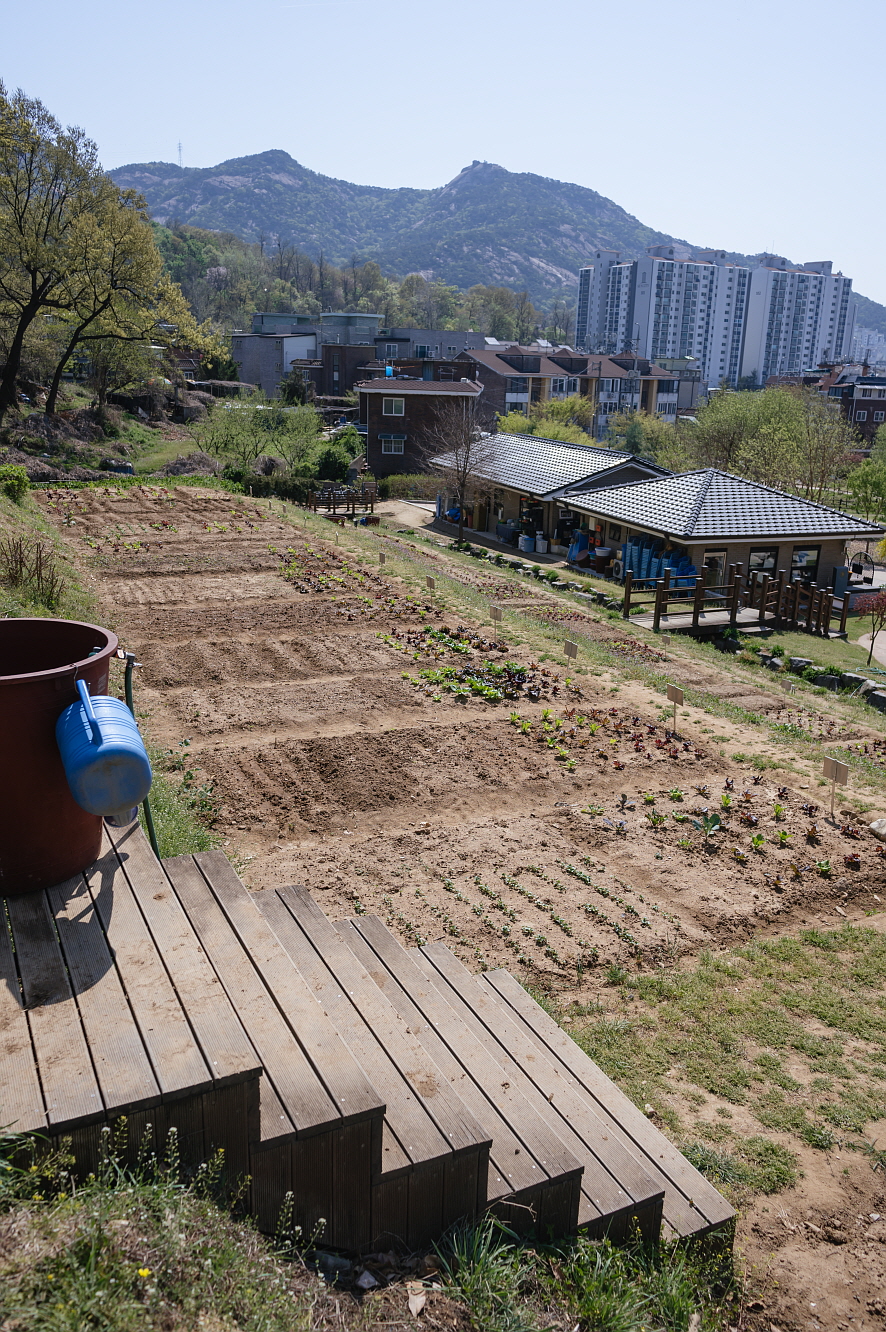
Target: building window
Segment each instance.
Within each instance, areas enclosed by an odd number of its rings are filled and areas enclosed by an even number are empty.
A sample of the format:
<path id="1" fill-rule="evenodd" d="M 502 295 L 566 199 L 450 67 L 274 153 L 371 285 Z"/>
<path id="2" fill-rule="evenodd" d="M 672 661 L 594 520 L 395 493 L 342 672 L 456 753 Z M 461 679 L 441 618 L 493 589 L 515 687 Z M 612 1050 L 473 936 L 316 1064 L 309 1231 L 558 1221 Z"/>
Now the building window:
<path id="1" fill-rule="evenodd" d="M 621 541 L 621 525 L 610 523 L 608 531 L 609 540 L 613 542 L 617 542 Z"/>
<path id="2" fill-rule="evenodd" d="M 399 353 L 399 344 L 395 343 L 387 343 L 385 347 L 385 359 L 392 359 L 398 357 Z"/>
<path id="3" fill-rule="evenodd" d="M 423 359 L 430 359 L 433 351 L 429 345 L 421 344 L 416 344 L 414 353 L 416 358 Z"/>
<path id="4" fill-rule="evenodd" d="M 868 414 L 866 410 L 857 410 L 855 414 L 855 420 L 858 422 L 866 422 Z"/>
<path id="5" fill-rule="evenodd" d="M 528 378 L 524 377 L 508 377 L 506 380 L 506 393 L 523 394 L 528 393 Z"/>
<path id="6" fill-rule="evenodd" d="M 861 390 L 861 398 L 868 398 L 872 397 L 872 391 L 869 387 Z"/>
<path id="7" fill-rule="evenodd" d="M 776 568 L 778 557 L 778 547 L 766 547 L 764 548 L 750 548 L 748 562 L 748 572 L 749 576 L 756 574 L 772 574 Z"/>
<path id="8" fill-rule="evenodd" d="M 447 346 L 447 356 L 454 356 L 458 354 L 458 348 L 455 346 Z"/>
<path id="9" fill-rule="evenodd" d="M 821 546 L 797 546 L 793 548 L 791 564 L 791 581 L 815 582 L 817 574 Z"/>
<path id="10" fill-rule="evenodd" d="M 403 416 L 405 411 L 404 398 L 383 398 L 382 407 L 382 414 L 388 416 Z"/>
<path id="11" fill-rule="evenodd" d="M 886 414 L 882 411 L 874 411 L 873 416 L 873 420 L 875 423 L 882 422 L 886 419 Z"/>
<path id="12" fill-rule="evenodd" d="M 558 378 L 556 377 L 551 379 L 551 394 L 560 393 L 565 394 L 567 381 L 566 378 Z"/>
<path id="13" fill-rule="evenodd" d="M 704 552 L 703 565 L 703 574 L 706 587 L 722 590 L 726 582 L 726 562 L 727 554 L 726 550 L 708 550 Z"/>
<path id="14" fill-rule="evenodd" d="M 451 367 L 443 366 L 439 368 L 439 381 L 454 381 L 454 369 Z"/>
<path id="15" fill-rule="evenodd" d="M 402 455 L 404 451 L 405 436 L 387 435 L 379 435 L 381 443 L 383 455 L 390 455 L 395 454 Z"/>

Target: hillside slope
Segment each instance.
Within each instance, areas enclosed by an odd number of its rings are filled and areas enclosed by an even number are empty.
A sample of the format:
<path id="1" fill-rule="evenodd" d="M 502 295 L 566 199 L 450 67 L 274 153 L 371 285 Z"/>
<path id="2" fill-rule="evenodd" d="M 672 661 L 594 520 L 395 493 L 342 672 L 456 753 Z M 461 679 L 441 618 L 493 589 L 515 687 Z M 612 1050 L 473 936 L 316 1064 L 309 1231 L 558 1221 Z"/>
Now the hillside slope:
<path id="1" fill-rule="evenodd" d="M 685 247 L 689 244 L 647 226 L 611 200 L 589 188 L 528 173 L 512 173 L 495 164 L 475 161 L 444 186 L 427 190 L 363 186 L 327 177 L 303 167 L 283 150 L 272 150 L 200 169 L 155 162 L 125 165 L 109 173 L 118 184 L 144 193 L 154 220 L 229 231 L 247 240 L 278 236 L 315 256 L 321 249 L 333 264 L 372 258 L 396 275 L 417 271 L 465 289 L 474 284 L 499 284 L 527 290 L 533 301 L 544 304 L 557 295 L 574 296 L 577 271 L 596 247 L 617 249 L 626 258 L 638 257 L 649 244 L 674 242 Z M 864 324 L 886 329 L 886 307 L 864 300 Z"/>

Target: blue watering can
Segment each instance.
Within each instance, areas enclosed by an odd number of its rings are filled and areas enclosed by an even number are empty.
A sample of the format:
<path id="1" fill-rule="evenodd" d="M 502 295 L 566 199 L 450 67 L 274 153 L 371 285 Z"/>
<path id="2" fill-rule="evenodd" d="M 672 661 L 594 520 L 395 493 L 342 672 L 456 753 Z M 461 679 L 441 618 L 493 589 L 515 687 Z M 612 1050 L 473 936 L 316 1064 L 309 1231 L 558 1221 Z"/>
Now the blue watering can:
<path id="1" fill-rule="evenodd" d="M 136 723 L 129 709 L 120 699 L 104 696 L 90 696 L 85 682 L 81 679 L 76 683 L 81 702 L 73 704 L 62 713 L 56 725 L 56 738 L 70 790 L 77 804 L 89 813 L 109 818 L 119 826 L 127 825 L 135 816 L 137 807 L 146 797 L 151 787 L 152 777 L 149 759 Z"/>

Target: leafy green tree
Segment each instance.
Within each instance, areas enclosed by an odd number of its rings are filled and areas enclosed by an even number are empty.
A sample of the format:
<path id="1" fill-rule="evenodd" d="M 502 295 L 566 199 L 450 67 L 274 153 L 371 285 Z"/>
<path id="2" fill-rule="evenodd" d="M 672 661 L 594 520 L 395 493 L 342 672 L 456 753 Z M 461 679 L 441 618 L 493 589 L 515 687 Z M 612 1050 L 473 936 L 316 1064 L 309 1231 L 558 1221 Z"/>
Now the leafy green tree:
<path id="1" fill-rule="evenodd" d="M 870 457 L 872 461 L 886 463 L 886 424 L 882 424 L 877 428 L 872 445 Z"/>
<path id="2" fill-rule="evenodd" d="M 886 461 L 876 461 L 872 458 L 865 460 L 846 476 L 846 485 L 850 495 L 853 510 L 860 514 L 870 521 L 878 522 L 886 510 Z"/>
<path id="3" fill-rule="evenodd" d="M 87 382 L 94 393 L 99 406 L 104 408 L 109 394 L 131 386 L 143 384 L 162 371 L 156 356 L 145 342 L 129 342 L 117 339 L 108 339 L 90 343 Z"/>
<path id="4" fill-rule="evenodd" d="M 686 426 L 686 438 L 697 467 L 715 467 L 775 486 L 793 486 L 800 466 L 800 444 L 802 433 L 802 408 L 796 394 L 781 388 L 753 391 L 718 391 L 696 412 L 696 424 Z"/>
<path id="5" fill-rule="evenodd" d="M 309 387 L 300 368 L 293 366 L 289 372 L 279 384 L 280 400 L 289 405 L 304 405 L 308 402 Z"/>
<path id="6" fill-rule="evenodd" d="M 358 457 L 365 449 L 364 439 L 353 424 L 349 424 L 334 436 L 334 443 L 345 450 L 351 459 Z"/>
<path id="7" fill-rule="evenodd" d="M 204 379 L 234 382 L 239 380 L 239 371 L 236 363 L 231 357 L 229 345 L 223 343 L 219 346 L 211 349 L 203 355 L 200 365 L 201 374 Z"/>
<path id="8" fill-rule="evenodd" d="M 78 128 L 64 130 L 41 103 L 18 91 L 10 97 L 0 82 L 0 312 L 6 361 L 0 375 L 0 421 L 16 400 L 16 380 L 19 373 L 25 339 L 32 324 L 41 314 L 69 312 L 72 302 L 71 278 L 77 264 L 79 223 L 88 216 L 109 185 L 99 166 L 95 144 Z"/>
<path id="9" fill-rule="evenodd" d="M 685 445 L 677 426 L 656 415 L 643 411 L 618 413 L 609 419 L 609 446 L 624 448 L 627 452 L 643 454 L 673 471 L 684 470 L 696 464 L 690 451 Z"/>
<path id="10" fill-rule="evenodd" d="M 806 498 L 819 503 L 837 478 L 845 474 L 854 450 L 858 448 L 858 436 L 854 427 L 844 416 L 838 403 L 810 389 L 803 389 L 794 395 L 800 408 L 800 420 L 798 489 Z"/>
<path id="11" fill-rule="evenodd" d="M 334 444 L 330 444 L 318 452 L 316 463 L 316 474 L 319 479 L 331 481 L 344 481 L 347 477 L 351 459 L 344 449 Z"/>
<path id="12" fill-rule="evenodd" d="M 204 340 L 204 332 L 198 330 L 184 297 L 165 272 L 142 201 L 130 191 L 120 192 L 108 179 L 94 198 L 93 210 L 79 219 L 72 231 L 73 264 L 65 285 L 70 298 L 67 311 L 59 320 L 65 344 L 54 373 L 45 407 L 47 416 L 54 413 L 64 367 L 77 347 L 115 341 L 145 345 L 151 343 L 171 348 L 177 340 L 197 349 Z"/>

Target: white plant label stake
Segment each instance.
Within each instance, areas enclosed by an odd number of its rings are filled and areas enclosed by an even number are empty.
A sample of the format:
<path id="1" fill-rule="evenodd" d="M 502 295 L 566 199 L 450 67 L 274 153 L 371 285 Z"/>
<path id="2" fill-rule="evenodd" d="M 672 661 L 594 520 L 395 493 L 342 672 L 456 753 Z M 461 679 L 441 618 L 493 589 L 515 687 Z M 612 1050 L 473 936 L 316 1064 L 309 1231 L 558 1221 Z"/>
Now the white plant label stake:
<path id="1" fill-rule="evenodd" d="M 683 705 L 684 701 L 684 692 L 682 688 L 673 684 L 667 684 L 667 697 L 669 701 L 673 703 L 673 728 L 675 735 L 677 732 L 677 707 Z"/>
<path id="2" fill-rule="evenodd" d="M 825 757 L 823 764 L 823 775 L 826 780 L 830 780 L 832 785 L 831 800 L 831 818 L 834 819 L 835 793 L 836 784 L 847 785 L 849 771 L 848 764 L 830 757 Z"/>

